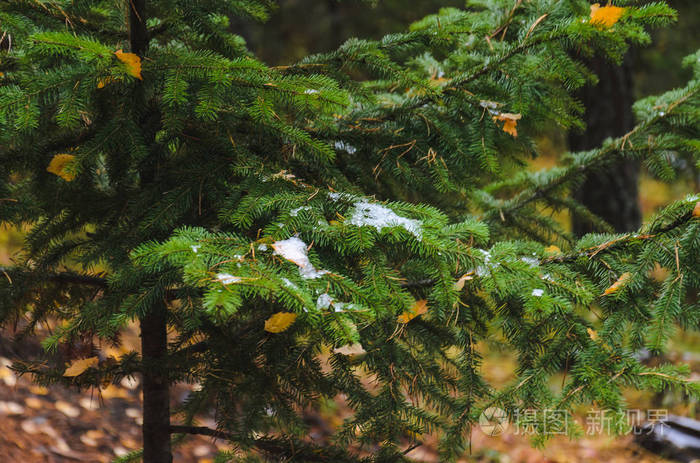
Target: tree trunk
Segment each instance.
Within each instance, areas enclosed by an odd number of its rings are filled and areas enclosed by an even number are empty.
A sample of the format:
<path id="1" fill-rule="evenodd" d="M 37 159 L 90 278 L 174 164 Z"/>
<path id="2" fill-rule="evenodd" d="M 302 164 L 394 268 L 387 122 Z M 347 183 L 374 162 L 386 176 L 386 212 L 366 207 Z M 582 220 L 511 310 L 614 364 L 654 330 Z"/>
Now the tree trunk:
<path id="1" fill-rule="evenodd" d="M 170 432 L 170 385 L 166 366 L 167 356 L 167 307 L 165 303 L 158 303 L 140 321 L 143 373 L 143 423 L 142 427 L 143 445 L 143 463 L 172 463 Z M 140 56 L 144 54 L 148 46 L 148 32 L 146 26 L 146 0 L 130 0 L 129 27 L 130 51 Z M 143 95 L 142 89 L 137 95 Z"/>
<path id="2" fill-rule="evenodd" d="M 165 304 L 160 304 L 140 320 L 143 367 L 143 424 L 142 428 L 143 442 L 143 463 L 172 463 L 170 437 L 169 382 L 166 369 L 164 367 L 167 356 L 167 309 Z"/>
<path id="3" fill-rule="evenodd" d="M 598 147 L 606 138 L 622 136 L 634 127 L 634 120 L 631 107 L 634 101 L 632 74 L 629 54 L 621 66 L 614 65 L 601 58 L 595 58 L 586 62 L 599 78 L 598 85 L 585 87 L 579 95 L 586 109 L 584 120 L 588 126 L 584 133 L 570 133 L 569 138 L 570 151 L 588 150 Z M 641 214 L 638 197 L 639 164 L 635 161 L 620 160 L 603 172 L 596 172 L 589 174 L 582 186 L 574 195 L 577 200 L 612 226 L 616 232 L 624 232 L 637 229 L 641 223 Z M 574 216 L 572 220 L 573 230 L 577 237 L 596 230 L 589 223 Z"/>

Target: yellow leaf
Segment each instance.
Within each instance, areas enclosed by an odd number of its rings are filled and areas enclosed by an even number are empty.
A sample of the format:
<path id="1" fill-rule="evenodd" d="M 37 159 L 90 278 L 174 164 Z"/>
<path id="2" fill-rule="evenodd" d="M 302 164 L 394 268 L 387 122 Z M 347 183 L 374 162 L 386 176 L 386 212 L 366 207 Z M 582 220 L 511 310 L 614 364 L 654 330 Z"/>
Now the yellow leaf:
<path id="1" fill-rule="evenodd" d="M 68 154 L 56 154 L 52 159 L 49 164 L 46 170 L 62 178 L 67 181 L 71 181 L 75 178 L 75 174 L 67 170 L 66 168 L 75 158 L 75 156 Z"/>
<path id="2" fill-rule="evenodd" d="M 269 318 L 265 322 L 265 331 L 272 333 L 279 333 L 284 331 L 288 329 L 294 322 L 298 314 L 287 312 L 279 312 L 274 314 Z"/>
<path id="3" fill-rule="evenodd" d="M 693 217 L 700 217 L 700 202 L 697 202 L 695 206 L 692 213 Z"/>
<path id="4" fill-rule="evenodd" d="M 333 352 L 336 353 L 348 356 L 355 355 L 361 355 L 366 353 L 363 347 L 360 343 L 356 343 L 349 345 L 350 344 L 334 349 Z"/>
<path id="5" fill-rule="evenodd" d="M 29 387 L 29 391 L 33 394 L 38 395 L 48 395 L 49 391 L 46 387 L 42 386 L 37 386 L 33 385 Z"/>
<path id="6" fill-rule="evenodd" d="M 460 291 L 462 290 L 464 286 L 466 281 L 469 280 L 473 279 L 474 271 L 472 271 L 462 276 L 455 282 L 454 287 L 455 290 Z"/>
<path id="7" fill-rule="evenodd" d="M 112 76 L 109 76 L 99 79 L 97 86 L 98 89 L 102 89 L 103 88 L 108 84 L 114 81 L 114 78 L 110 77 Z"/>
<path id="8" fill-rule="evenodd" d="M 594 341 L 596 341 L 598 338 L 597 332 L 590 328 L 587 328 L 587 332 L 588 332 L 590 338 Z"/>
<path id="9" fill-rule="evenodd" d="M 415 302 L 411 309 L 402 313 L 402 314 L 397 317 L 398 322 L 405 324 L 409 322 L 415 318 L 428 312 L 427 300 L 423 299 Z"/>
<path id="10" fill-rule="evenodd" d="M 605 290 L 604 295 L 608 295 L 616 292 L 626 284 L 630 280 L 632 276 L 629 272 L 625 272 L 611 286 Z"/>
<path id="11" fill-rule="evenodd" d="M 620 18 L 624 12 L 625 8 L 610 5 L 601 7 L 599 3 L 596 3 L 590 6 L 590 23 L 599 27 L 600 28 L 611 28 Z"/>
<path id="12" fill-rule="evenodd" d="M 89 368 L 97 366 L 99 361 L 98 357 L 91 357 L 89 358 L 74 360 L 69 364 L 66 370 L 63 375 L 65 377 L 75 377 L 80 375 L 84 372 Z"/>
<path id="13" fill-rule="evenodd" d="M 492 117 L 495 123 L 496 122 L 500 121 L 504 122 L 502 129 L 504 132 L 508 133 L 514 137 L 517 137 L 517 121 L 521 119 L 522 116 L 520 114 L 506 113 L 500 113 L 497 115 Z"/>
<path id="14" fill-rule="evenodd" d="M 556 245 L 552 245 L 550 246 L 549 246 L 544 250 L 546 254 L 551 255 L 561 254 L 561 249 L 557 246 Z"/>
<path id="15" fill-rule="evenodd" d="M 133 53 L 126 53 L 121 50 L 117 50 L 115 54 L 118 60 L 122 62 L 126 65 L 127 71 L 129 74 L 143 81 L 141 74 L 141 58 L 137 55 Z"/>

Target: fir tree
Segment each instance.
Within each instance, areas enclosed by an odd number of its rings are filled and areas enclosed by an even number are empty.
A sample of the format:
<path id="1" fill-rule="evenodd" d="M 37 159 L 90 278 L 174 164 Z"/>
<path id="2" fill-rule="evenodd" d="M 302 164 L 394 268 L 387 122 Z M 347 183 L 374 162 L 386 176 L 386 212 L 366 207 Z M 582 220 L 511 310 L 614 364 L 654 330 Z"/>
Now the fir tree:
<path id="1" fill-rule="evenodd" d="M 171 435 L 202 434 L 229 439 L 242 453 L 220 455 L 222 462 L 241 458 L 301 461 L 403 461 L 423 433 L 438 433 L 446 461 L 463 455 L 481 411 L 496 405 L 515 417 L 516 409 L 561 409 L 594 401 L 604 408 L 623 410 L 622 388 L 658 389 L 671 385 L 698 394 L 684 367 L 642 365 L 633 354 L 643 345 L 660 352 L 677 328 L 698 328 L 699 197 L 672 204 L 636 233 L 616 235 L 570 196 L 585 174 L 622 158 L 638 159 L 660 179 L 673 179 L 675 158 L 698 163 L 700 53 L 686 59 L 695 76 L 688 86 L 636 103 L 636 128 L 594 150 L 567 155 L 560 167 L 528 172 L 525 162 L 539 153 L 533 138 L 552 123 L 566 129 L 580 127 L 581 108 L 571 93 L 596 77 L 571 56 L 601 54 L 618 63 L 629 44 L 648 43 L 647 27 L 670 24 L 675 14 L 663 1 L 636 7 L 631 0 L 600 7 L 581 0 L 470 0 L 464 10 L 446 9 L 380 41 L 351 39 L 334 51 L 309 57 L 290 66 L 270 67 L 255 58 L 228 25 L 231 17 L 265 20 L 274 4 L 265 0 L 9 0 L 0 5 L 2 34 L 0 106 L 0 222 L 28 227 L 25 248 L 14 266 L 2 269 L 0 316 L 7 324 L 23 318 L 26 334 L 47 318 L 60 326 L 43 344 L 50 351 L 79 342 L 116 344 L 130 320 L 141 322 L 142 352 L 66 366 L 17 361 L 15 368 L 42 383 L 92 387 L 138 374 L 144 378 L 144 462 L 171 462 Z M 479 341 L 496 342 L 517 353 L 517 377 L 506 388 L 494 389 L 480 373 Z M 340 395 L 354 412 L 324 444 L 308 439 L 304 412 Z M 551 217 L 560 210 L 587 217 L 600 232 L 577 240 Z M 178 381 L 201 383 L 171 424 L 167 388 Z M 214 407 L 219 429 L 196 427 L 195 414 Z M 563 368 L 567 373 L 563 391 L 551 391 L 547 380 Z M 663 282 L 649 274 L 657 266 L 667 273 Z"/>

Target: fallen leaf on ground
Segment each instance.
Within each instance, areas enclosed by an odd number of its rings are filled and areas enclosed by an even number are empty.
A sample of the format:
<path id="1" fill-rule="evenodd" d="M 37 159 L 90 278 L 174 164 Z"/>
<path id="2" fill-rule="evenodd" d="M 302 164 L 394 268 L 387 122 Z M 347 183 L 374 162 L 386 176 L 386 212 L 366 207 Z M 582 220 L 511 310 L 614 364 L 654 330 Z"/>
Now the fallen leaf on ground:
<path id="1" fill-rule="evenodd" d="M 5 415 L 19 415 L 24 413 L 24 408 L 19 404 L 15 402 L 5 401 L 0 401 L 0 414 Z"/>
<path id="2" fill-rule="evenodd" d="M 55 402 L 55 408 L 62 413 L 70 418 L 74 418 L 79 416 L 81 412 L 79 408 L 72 405 L 67 402 L 59 400 Z"/>

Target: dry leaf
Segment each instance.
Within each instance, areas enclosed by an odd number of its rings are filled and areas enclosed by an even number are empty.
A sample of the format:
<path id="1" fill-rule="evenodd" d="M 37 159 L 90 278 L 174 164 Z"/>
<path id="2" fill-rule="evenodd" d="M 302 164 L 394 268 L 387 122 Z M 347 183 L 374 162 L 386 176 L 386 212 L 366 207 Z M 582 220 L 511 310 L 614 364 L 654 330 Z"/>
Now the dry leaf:
<path id="1" fill-rule="evenodd" d="M 75 174 L 71 172 L 66 169 L 71 162 L 75 159 L 75 156 L 68 154 L 56 154 L 52 159 L 49 164 L 46 170 L 62 178 L 67 181 L 71 181 L 75 178 Z"/>
<path id="2" fill-rule="evenodd" d="M 405 324 L 409 322 L 413 319 L 428 312 L 427 300 L 423 299 L 415 302 L 411 309 L 408 311 L 404 311 L 397 319 L 399 323 L 403 323 Z"/>
<path id="3" fill-rule="evenodd" d="M 7 401 L 0 401 L 0 415 L 20 415 L 24 413 L 24 408 L 19 404 L 15 402 Z"/>
<path id="4" fill-rule="evenodd" d="M 630 280 L 632 276 L 629 272 L 625 272 L 619 277 L 617 281 L 604 291 L 604 295 L 608 295 L 616 292 L 626 284 Z"/>
<path id="5" fill-rule="evenodd" d="M 693 217 L 700 217 L 700 202 L 697 202 L 695 206 L 692 213 Z"/>
<path id="6" fill-rule="evenodd" d="M 115 80 L 111 77 L 110 76 L 103 78 L 99 79 L 97 86 L 98 89 L 102 89 L 103 88 L 108 84 L 114 81 Z"/>
<path id="7" fill-rule="evenodd" d="M 599 28 L 611 28 L 620 18 L 624 12 L 625 8 L 610 5 L 601 7 L 599 3 L 596 3 L 590 6 L 590 23 L 599 26 Z"/>
<path id="8" fill-rule="evenodd" d="M 504 132 L 508 133 L 514 137 L 517 137 L 517 121 L 521 119 L 521 114 L 505 113 L 500 113 L 497 115 L 493 116 L 494 123 L 500 121 L 504 122 L 502 129 Z"/>
<path id="9" fill-rule="evenodd" d="M 32 394 L 41 395 L 48 395 L 49 391 L 46 387 L 42 386 L 30 385 L 29 390 Z"/>
<path id="10" fill-rule="evenodd" d="M 598 338 L 597 332 L 590 328 L 587 328 L 587 331 L 590 338 L 594 341 L 596 341 Z"/>
<path id="11" fill-rule="evenodd" d="M 25 405 L 33 409 L 44 409 L 46 406 L 42 400 L 35 397 L 29 397 L 25 399 Z"/>
<path id="12" fill-rule="evenodd" d="M 297 314 L 289 312 L 279 312 L 274 314 L 269 318 L 265 322 L 265 331 L 272 333 L 279 333 L 284 331 L 288 329 L 294 322 L 297 316 Z"/>
<path id="13" fill-rule="evenodd" d="M 130 398 L 127 390 L 116 386 L 110 383 L 108 386 L 100 390 L 100 394 L 103 399 L 120 398 Z"/>
<path id="14" fill-rule="evenodd" d="M 100 408 L 99 403 L 99 402 L 96 398 L 94 399 L 90 397 L 82 397 L 79 401 L 79 405 L 82 407 L 87 410 L 96 410 Z"/>
<path id="15" fill-rule="evenodd" d="M 81 412 L 79 408 L 74 406 L 69 403 L 64 401 L 59 400 L 54 403 L 56 409 L 68 417 L 73 418 L 78 417 Z"/>
<path id="16" fill-rule="evenodd" d="M 475 271 L 472 271 L 462 276 L 455 282 L 454 287 L 455 290 L 460 291 L 462 290 L 464 286 L 466 281 L 469 280 L 473 279 Z"/>
<path id="17" fill-rule="evenodd" d="M 366 353 L 363 347 L 360 343 L 353 343 L 355 344 L 342 346 L 333 350 L 334 353 L 336 353 L 348 356 L 353 355 L 361 355 Z"/>
<path id="18" fill-rule="evenodd" d="M 117 59 L 125 64 L 127 69 L 127 73 L 143 81 L 141 74 L 141 58 L 137 55 L 133 53 L 126 53 L 121 50 L 115 52 Z"/>
<path id="19" fill-rule="evenodd" d="M 553 245 L 546 247 L 545 250 L 544 250 L 546 254 L 551 255 L 561 254 L 561 250 L 558 246 L 554 245 Z"/>
<path id="20" fill-rule="evenodd" d="M 70 363 L 63 375 L 65 377 L 75 377 L 80 375 L 84 372 L 89 368 L 97 366 L 99 361 L 98 357 L 90 357 L 90 358 L 74 360 Z"/>

